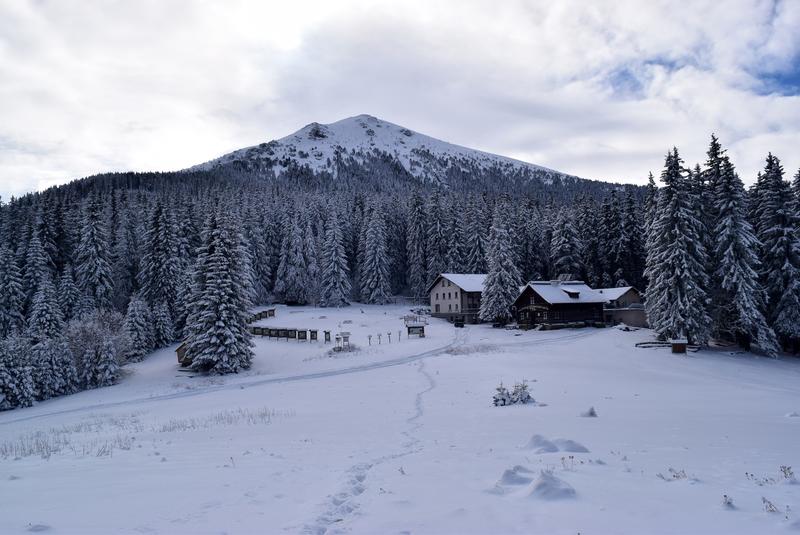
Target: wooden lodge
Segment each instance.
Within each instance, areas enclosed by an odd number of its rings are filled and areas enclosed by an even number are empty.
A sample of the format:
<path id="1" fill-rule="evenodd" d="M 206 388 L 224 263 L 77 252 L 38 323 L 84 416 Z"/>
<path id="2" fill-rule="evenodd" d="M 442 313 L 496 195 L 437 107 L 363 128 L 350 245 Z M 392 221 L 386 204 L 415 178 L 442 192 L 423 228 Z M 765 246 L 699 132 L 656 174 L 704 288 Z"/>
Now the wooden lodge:
<path id="1" fill-rule="evenodd" d="M 533 281 L 523 287 L 512 308 L 516 319 L 521 328 L 532 328 L 538 325 L 561 324 L 570 323 L 593 324 L 603 322 L 604 305 L 608 298 L 580 281 Z"/>

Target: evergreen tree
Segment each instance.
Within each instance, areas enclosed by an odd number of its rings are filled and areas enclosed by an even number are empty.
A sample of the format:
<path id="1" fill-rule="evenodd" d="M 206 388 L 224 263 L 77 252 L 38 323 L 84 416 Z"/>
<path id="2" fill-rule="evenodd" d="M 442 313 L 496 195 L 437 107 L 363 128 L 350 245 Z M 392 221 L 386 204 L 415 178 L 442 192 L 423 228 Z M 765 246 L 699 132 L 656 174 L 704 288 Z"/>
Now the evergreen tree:
<path id="1" fill-rule="evenodd" d="M 302 304 L 306 303 L 306 286 L 307 282 L 306 271 L 306 258 L 304 252 L 304 246 L 303 233 L 299 223 L 296 219 L 291 219 L 285 231 L 280 260 L 275 285 L 275 292 L 286 303 Z"/>
<path id="2" fill-rule="evenodd" d="M 108 250 L 107 231 L 102 218 L 102 206 L 99 197 L 93 197 L 88 203 L 82 225 L 81 237 L 76 253 L 77 280 L 79 288 L 91 298 L 96 307 L 102 308 L 110 306 L 113 288 L 113 281 L 111 277 L 111 269 L 108 258 Z"/>
<path id="3" fill-rule="evenodd" d="M 93 361 L 92 378 L 91 382 L 94 387 L 103 387 L 112 385 L 116 383 L 119 377 L 120 371 L 120 366 L 117 357 L 116 350 L 111 340 L 105 339 L 102 343 L 97 353 L 93 357 Z"/>
<path id="4" fill-rule="evenodd" d="M 441 193 L 436 189 L 431 196 L 428 205 L 426 243 L 427 278 L 425 286 L 431 283 L 440 274 L 445 271 L 448 248 L 446 217 L 441 205 Z"/>
<path id="5" fill-rule="evenodd" d="M 125 356 L 127 361 L 132 362 L 137 362 L 142 360 L 154 347 L 153 315 L 145 300 L 135 295 L 129 302 L 127 311 L 123 325 L 123 330 L 127 335 L 129 342 L 129 346 Z"/>
<path id="6" fill-rule="evenodd" d="M 761 311 L 763 307 L 763 291 L 759 283 L 757 271 L 759 263 L 756 253 L 758 242 L 746 217 L 745 194 L 743 185 L 728 158 L 724 157 L 720 174 L 715 180 L 714 213 L 716 217 L 716 224 L 714 228 L 713 272 L 714 302 L 714 331 L 742 342 L 747 347 L 752 338 L 767 354 L 775 354 L 778 348 L 774 333 L 768 326 Z"/>
<path id="7" fill-rule="evenodd" d="M 317 242 L 312 229 L 310 221 L 307 221 L 303 233 L 303 241 L 304 243 L 303 252 L 306 268 L 305 276 L 306 280 L 305 289 L 305 301 L 316 306 L 319 302 L 320 296 L 320 273 Z"/>
<path id="8" fill-rule="evenodd" d="M 17 334 L 0 341 L 0 409 L 4 410 L 19 407 L 30 407 L 35 400 L 36 391 L 30 359 L 29 341 Z"/>
<path id="9" fill-rule="evenodd" d="M 152 309 L 153 321 L 153 340 L 155 348 L 159 348 L 164 347 L 170 344 L 175 340 L 174 323 L 168 306 L 164 303 L 159 303 Z"/>
<path id="10" fill-rule="evenodd" d="M 67 263 L 64 268 L 58 282 L 57 296 L 58 304 L 63 316 L 64 320 L 68 321 L 74 317 L 81 298 L 81 294 L 75 282 L 74 271 L 71 264 Z"/>
<path id="11" fill-rule="evenodd" d="M 28 326 L 31 338 L 36 343 L 58 335 L 61 331 L 63 323 L 63 317 L 58 304 L 55 288 L 49 278 L 45 277 L 40 282 L 37 290 L 33 297 L 31 308 L 31 312 L 28 319 Z"/>
<path id="12" fill-rule="evenodd" d="M 783 343 L 784 347 L 797 346 L 800 341 L 800 237 L 798 231 L 798 217 L 794 210 L 794 204 L 789 185 L 783 178 L 783 169 L 778 158 L 769 153 L 759 192 L 760 201 L 756 215 L 758 234 L 762 244 L 762 282 L 766 291 L 770 322 L 773 329 Z"/>
<path id="13" fill-rule="evenodd" d="M 642 239 L 642 230 L 639 220 L 637 206 L 630 189 L 626 196 L 622 210 L 620 234 L 618 242 L 616 263 L 623 279 L 633 286 L 641 287 L 642 273 L 644 269 L 644 245 Z"/>
<path id="14" fill-rule="evenodd" d="M 328 307 L 337 307 L 349 305 L 348 297 L 351 290 L 347 262 L 341 229 L 337 213 L 334 211 L 329 218 L 323 249 L 322 262 L 322 268 L 321 305 Z"/>
<path id="15" fill-rule="evenodd" d="M 19 271 L 14 256 L 6 245 L 2 244 L 0 248 L 0 339 L 5 338 L 23 329 L 24 323 L 23 309 L 25 296 Z"/>
<path id="16" fill-rule="evenodd" d="M 23 280 L 23 286 L 27 291 L 28 310 L 29 310 L 34 293 L 44 279 L 51 279 L 52 273 L 49 259 L 41 243 L 38 229 L 34 228 L 26 253 L 25 268 Z"/>
<path id="17" fill-rule="evenodd" d="M 690 343 L 704 344 L 708 341 L 711 321 L 707 312 L 708 297 L 705 290 L 708 286 L 707 255 L 700 234 L 701 224 L 693 212 L 693 200 L 689 192 L 678 152 L 675 148 L 668 153 L 661 179 L 664 185 L 659 192 L 656 216 L 652 223 L 648 244 L 646 274 L 650 282 L 647 292 L 646 306 L 651 327 L 663 338 L 687 337 Z"/>
<path id="18" fill-rule="evenodd" d="M 76 372 L 73 358 L 69 348 L 62 337 L 55 337 L 41 340 L 33 345 L 31 349 L 33 376 L 36 387 L 37 399 L 43 400 L 62 395 L 72 393 L 76 380 Z"/>
<path id="19" fill-rule="evenodd" d="M 382 211 L 377 206 L 373 211 L 367 228 L 365 245 L 364 262 L 362 270 L 362 298 L 366 303 L 375 304 L 383 304 L 389 302 L 391 294 L 388 275 L 389 262 L 386 246 L 386 229 Z"/>
<path id="20" fill-rule="evenodd" d="M 416 299 L 424 298 L 427 288 L 427 272 L 425 246 L 426 228 L 426 216 L 423 201 L 419 192 L 415 192 L 410 200 L 407 233 L 408 282 L 412 296 Z"/>
<path id="21" fill-rule="evenodd" d="M 474 274 L 485 273 L 487 269 L 486 262 L 485 231 L 483 216 L 475 202 L 471 202 L 468 207 L 468 216 L 465 240 L 466 258 L 465 272 Z"/>
<path id="22" fill-rule="evenodd" d="M 250 367 L 252 356 L 252 342 L 247 326 L 250 304 L 248 290 L 250 275 L 246 261 L 241 238 L 228 220 L 212 212 L 207 222 L 203 234 L 203 243 L 200 249 L 193 277 L 192 302 L 192 312 L 187 323 L 187 356 L 192 362 L 192 369 L 218 374 L 233 373 Z"/>
<path id="23" fill-rule="evenodd" d="M 140 272 L 138 277 L 142 296 L 153 309 L 162 302 L 170 308 L 170 315 L 176 299 L 178 283 L 180 275 L 179 245 L 177 223 L 171 211 L 164 206 L 162 202 L 158 200 L 150 216 L 144 239 Z"/>
<path id="24" fill-rule="evenodd" d="M 513 254 L 513 245 L 506 225 L 503 205 L 497 204 L 489 236 L 489 244 L 487 254 L 488 273 L 484 283 L 479 315 L 482 320 L 501 323 L 506 322 L 511 316 L 511 306 L 518 295 L 521 279 Z"/>
<path id="25" fill-rule="evenodd" d="M 580 257 L 580 247 L 576 231 L 571 220 L 570 214 L 563 208 L 559 213 L 553 233 L 551 244 L 551 256 L 553 263 L 553 269 L 556 276 L 569 275 L 573 280 L 582 271 Z"/>

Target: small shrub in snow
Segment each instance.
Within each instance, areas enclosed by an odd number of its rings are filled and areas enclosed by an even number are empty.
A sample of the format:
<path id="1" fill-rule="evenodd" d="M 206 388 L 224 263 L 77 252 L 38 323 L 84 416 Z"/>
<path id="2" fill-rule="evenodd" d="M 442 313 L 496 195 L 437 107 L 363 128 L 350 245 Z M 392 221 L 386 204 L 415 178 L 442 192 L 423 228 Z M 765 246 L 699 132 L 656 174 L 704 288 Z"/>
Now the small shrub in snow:
<path id="1" fill-rule="evenodd" d="M 509 392 L 505 386 L 501 382 L 499 386 L 496 388 L 496 392 L 493 397 L 493 402 L 494 406 L 505 406 L 511 404 L 511 396 Z"/>
<path id="2" fill-rule="evenodd" d="M 728 509 L 735 509 L 732 498 L 726 494 L 724 494 L 722 500 L 722 506 Z"/>
<path id="3" fill-rule="evenodd" d="M 596 411 L 594 407 L 592 406 L 586 411 L 582 413 L 581 414 L 582 417 L 596 417 L 598 416 Z"/>
<path id="4" fill-rule="evenodd" d="M 511 402 L 517 404 L 526 404 L 534 401 L 529 391 L 527 382 L 523 380 L 522 383 L 516 383 L 513 390 L 511 394 Z"/>
<path id="5" fill-rule="evenodd" d="M 496 406 L 504 406 L 514 404 L 525 404 L 535 402 L 529 391 L 527 381 L 523 381 L 520 383 L 515 383 L 513 390 L 510 393 L 507 388 L 501 383 L 496 389 L 496 391 L 493 397 L 493 404 Z"/>
<path id="6" fill-rule="evenodd" d="M 769 500 L 764 497 L 762 497 L 762 503 L 764 507 L 765 512 L 772 513 L 777 513 L 778 511 L 777 507 Z"/>
<path id="7" fill-rule="evenodd" d="M 796 481 L 795 476 L 791 467 L 792 466 L 781 465 L 780 470 L 785 481 L 794 483 Z"/>

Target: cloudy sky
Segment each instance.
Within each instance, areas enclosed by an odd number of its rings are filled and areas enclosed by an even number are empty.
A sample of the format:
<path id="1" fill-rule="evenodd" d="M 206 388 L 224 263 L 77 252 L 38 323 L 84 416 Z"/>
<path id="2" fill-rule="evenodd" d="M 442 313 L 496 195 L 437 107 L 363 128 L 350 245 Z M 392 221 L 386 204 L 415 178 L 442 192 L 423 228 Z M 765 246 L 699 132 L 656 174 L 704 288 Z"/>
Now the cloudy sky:
<path id="1" fill-rule="evenodd" d="M 689 164 L 702 160 L 710 132 L 717 132 L 746 182 L 751 182 L 769 150 L 781 157 L 789 175 L 800 167 L 800 0 L 642 1 L 507 1 L 292 2 L 84 1 L 79 2 L 0 0 L 0 194 L 7 197 L 105 170 L 178 170 L 235 149 L 284 136 L 313 121 L 325 123 L 364 112 L 447 141 L 517 158 L 588 178 L 642 183 L 650 170 L 658 172 L 667 148 L 676 144 Z"/>

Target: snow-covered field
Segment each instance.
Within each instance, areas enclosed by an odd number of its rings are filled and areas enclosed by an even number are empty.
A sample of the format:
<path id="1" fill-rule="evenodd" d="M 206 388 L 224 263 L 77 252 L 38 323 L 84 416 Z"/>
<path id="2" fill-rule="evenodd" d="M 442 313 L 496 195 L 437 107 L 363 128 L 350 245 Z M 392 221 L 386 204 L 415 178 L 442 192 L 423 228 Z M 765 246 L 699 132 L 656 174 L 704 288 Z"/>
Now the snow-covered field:
<path id="1" fill-rule="evenodd" d="M 649 331 L 624 332 L 614 328 L 530 332 L 494 330 L 484 325 L 456 329 L 443 321 L 431 320 L 426 339 L 396 339 L 406 307 L 355 306 L 340 310 L 278 307 L 278 317 L 260 324 L 351 331 L 357 350 L 332 356 L 330 344 L 258 339 L 253 370 L 237 376 L 207 378 L 178 371 L 174 351 L 162 350 L 135 366 L 119 385 L 40 403 L 32 408 L 0 413 L 0 534 L 42 530 L 51 533 L 583 533 L 800 533 L 800 485 L 782 475 L 780 466 L 800 467 L 800 359 L 773 360 L 719 350 L 675 356 L 662 349 L 636 349 L 634 343 L 651 338 Z M 494 408 L 490 402 L 495 386 L 525 379 L 538 403 Z M 384 334 L 381 345 L 367 343 L 366 334 Z M 597 418 L 580 416 L 593 405 Z M 723 506 L 723 494 L 733 499 L 730 507 Z M 764 498 L 778 511 L 766 512 Z"/>

